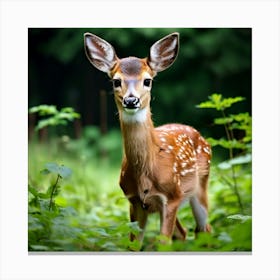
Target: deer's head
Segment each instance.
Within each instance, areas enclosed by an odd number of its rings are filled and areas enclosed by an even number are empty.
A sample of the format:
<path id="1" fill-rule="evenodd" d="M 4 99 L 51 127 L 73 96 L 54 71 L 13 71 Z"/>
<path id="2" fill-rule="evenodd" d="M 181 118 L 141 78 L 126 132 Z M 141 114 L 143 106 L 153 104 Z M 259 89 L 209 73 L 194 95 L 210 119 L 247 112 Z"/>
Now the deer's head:
<path id="1" fill-rule="evenodd" d="M 150 111 L 149 107 L 151 95 L 152 82 L 157 73 L 166 69 L 173 63 L 177 56 L 179 45 L 179 33 L 173 33 L 163 38 L 152 45 L 148 57 L 144 58 L 128 57 L 120 59 L 118 58 L 114 49 L 109 43 L 95 35 L 85 32 L 84 37 L 85 48 L 86 54 L 90 62 L 98 69 L 108 74 L 111 79 L 112 79 L 115 99 L 116 104 L 122 121 L 127 122 L 145 122 L 147 115 Z"/>

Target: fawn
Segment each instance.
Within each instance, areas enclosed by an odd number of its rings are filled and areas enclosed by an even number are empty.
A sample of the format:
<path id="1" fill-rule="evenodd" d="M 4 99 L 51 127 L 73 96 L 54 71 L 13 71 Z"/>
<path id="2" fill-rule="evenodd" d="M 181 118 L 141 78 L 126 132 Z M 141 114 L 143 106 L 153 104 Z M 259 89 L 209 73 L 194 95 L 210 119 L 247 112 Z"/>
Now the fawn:
<path id="1" fill-rule="evenodd" d="M 131 240 L 138 239 L 142 244 L 148 213 L 159 212 L 160 216 L 160 233 L 171 238 L 175 230 L 181 239 L 186 239 L 186 231 L 182 226 L 176 216 L 179 206 L 185 199 L 189 199 L 196 224 L 195 232 L 210 232 L 210 226 L 207 222 L 208 210 L 208 200 L 207 193 L 211 154 L 210 146 L 197 130 L 189 126 L 178 124 L 168 124 L 155 128 L 151 116 L 150 103 L 152 82 L 157 73 L 171 66 L 176 59 L 179 47 L 179 33 L 173 33 L 161 39 L 153 44 L 148 57 L 142 59 L 135 57 L 118 58 L 113 47 L 106 41 L 90 33 L 84 33 L 84 40 L 86 56 L 96 68 L 108 74 L 113 83 L 115 101 L 118 111 L 123 140 L 124 153 L 120 177 L 120 186 L 130 203 L 130 221 L 137 221 L 142 231 L 138 236 L 131 235 Z"/>

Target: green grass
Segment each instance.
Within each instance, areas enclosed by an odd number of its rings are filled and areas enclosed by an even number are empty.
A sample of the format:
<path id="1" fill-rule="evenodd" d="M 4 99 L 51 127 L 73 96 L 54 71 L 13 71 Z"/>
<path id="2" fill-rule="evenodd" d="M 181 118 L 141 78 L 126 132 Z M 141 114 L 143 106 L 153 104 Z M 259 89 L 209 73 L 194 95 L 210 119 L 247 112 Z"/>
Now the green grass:
<path id="1" fill-rule="evenodd" d="M 122 151 L 121 150 L 121 138 L 119 132 L 115 131 L 104 137 L 94 134 L 95 132 L 88 130 L 86 137 L 79 140 L 72 140 L 67 137 L 63 137 L 44 144 L 32 141 L 29 145 L 29 188 L 36 191 L 29 191 L 29 242 L 28 247 L 30 251 L 114 251 L 118 252 L 127 251 L 131 248 L 135 250 L 139 250 L 139 244 L 130 242 L 128 236 L 130 231 L 139 232 L 137 223 L 130 223 L 128 213 L 129 205 L 118 184 Z M 146 232 L 142 251 L 212 251 L 216 252 L 233 251 L 251 251 L 251 168 L 249 164 L 240 166 L 236 168 L 239 190 L 244 208 L 240 209 L 237 198 L 231 187 L 221 180 L 228 171 L 219 169 L 213 160 L 209 192 L 210 204 L 209 220 L 213 228 L 213 234 L 202 234 L 195 240 L 194 235 L 194 221 L 188 204 L 183 205 L 179 212 L 179 217 L 183 224 L 188 227 L 188 236 L 185 242 L 175 240 L 172 244 L 164 244 L 159 241 L 159 221 L 158 214 L 151 215 Z M 48 207 L 49 203 L 48 189 L 53 186 L 57 178 L 57 174 L 42 174 L 41 171 L 49 161 L 69 167 L 72 171 L 72 176 L 68 178 L 59 178 L 59 189 L 55 194 L 55 206 L 51 211 Z"/>

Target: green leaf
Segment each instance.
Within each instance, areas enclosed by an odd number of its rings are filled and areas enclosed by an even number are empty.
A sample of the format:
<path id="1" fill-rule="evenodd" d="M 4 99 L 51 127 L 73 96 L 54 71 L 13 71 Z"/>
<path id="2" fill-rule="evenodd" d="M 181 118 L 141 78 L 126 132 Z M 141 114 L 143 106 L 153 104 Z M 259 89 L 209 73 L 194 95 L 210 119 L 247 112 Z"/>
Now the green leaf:
<path id="1" fill-rule="evenodd" d="M 207 140 L 210 144 L 210 145 L 214 147 L 215 146 L 220 146 L 227 149 L 233 148 L 238 149 L 246 149 L 246 144 L 243 143 L 238 141 L 235 139 L 231 140 L 227 140 L 223 138 L 219 139 L 215 139 L 210 137 L 211 138 L 207 138 Z"/>
<path id="2" fill-rule="evenodd" d="M 74 113 L 74 109 L 71 107 L 65 107 L 61 109 L 61 112 L 68 113 Z"/>
<path id="3" fill-rule="evenodd" d="M 71 107 L 65 107 L 61 109 L 61 112 L 69 116 L 67 116 L 68 118 L 71 117 L 72 119 L 76 118 L 80 118 L 80 114 L 74 111 L 75 110 Z"/>
<path id="4" fill-rule="evenodd" d="M 59 165 L 59 172 L 58 174 L 63 178 L 69 178 L 72 174 L 72 170 L 69 168 L 65 166 L 61 165 L 60 167 Z"/>
<path id="5" fill-rule="evenodd" d="M 218 168 L 221 169 L 225 170 L 230 168 L 235 165 L 247 164 L 251 162 L 252 162 L 252 158 L 251 154 L 247 154 L 243 156 L 239 156 L 234 158 L 227 161 L 221 162 L 223 163 L 218 164 Z"/>
<path id="6" fill-rule="evenodd" d="M 60 111 L 53 105 L 41 105 L 30 108 L 29 111 L 31 113 L 37 113 L 41 116 L 48 116 L 50 117 L 40 120 L 39 121 L 36 127 L 36 130 L 39 130 L 43 128 L 48 126 L 67 125 L 68 121 L 72 121 L 76 118 L 80 118 L 80 114 L 76 113 L 73 108 L 69 107 L 62 108 Z"/>
<path id="7" fill-rule="evenodd" d="M 221 105 L 220 107 L 220 105 L 222 96 L 223 95 L 215 93 L 213 94 L 212 95 L 208 97 L 209 101 L 203 102 L 201 103 L 196 107 L 201 108 L 215 108 L 216 110 L 220 110 Z"/>
<path id="8" fill-rule="evenodd" d="M 203 102 L 196 106 L 199 108 L 213 108 L 219 111 L 221 111 L 232 106 L 233 104 L 244 100 L 246 98 L 244 98 L 240 96 L 233 98 L 222 98 L 224 97 L 220 94 L 215 93 L 208 97 L 211 100 L 204 102 Z"/>
<path id="9" fill-rule="evenodd" d="M 239 122 L 251 123 L 252 119 L 248 112 L 244 113 L 234 114 L 229 115 L 236 121 Z"/>
<path id="10" fill-rule="evenodd" d="M 52 105 L 38 105 L 40 106 L 35 106 L 29 109 L 29 112 L 32 113 L 39 113 L 40 116 L 50 115 L 54 115 L 58 112 L 56 106 Z"/>
<path id="11" fill-rule="evenodd" d="M 128 239 L 127 244 L 123 244 L 126 245 L 128 245 L 126 246 L 130 249 L 128 250 L 135 251 L 139 251 L 141 248 L 141 244 L 139 240 L 129 241 Z"/>
<path id="12" fill-rule="evenodd" d="M 46 163 L 45 168 L 46 166 L 46 170 L 47 170 L 51 173 L 59 174 L 59 165 L 55 163 Z"/>
<path id="13" fill-rule="evenodd" d="M 233 120 L 233 118 L 231 117 L 227 117 L 223 118 L 215 118 L 214 120 L 214 124 L 221 125 L 223 125 L 231 123 Z"/>
<path id="14" fill-rule="evenodd" d="M 207 101 L 203 102 L 196 106 L 198 108 L 216 108 L 216 106 L 217 105 L 213 104 L 214 103 L 210 101 Z"/>
<path id="15" fill-rule="evenodd" d="M 47 175 L 51 173 L 50 172 L 48 169 L 44 169 L 39 172 L 43 175 Z"/>
<path id="16" fill-rule="evenodd" d="M 229 234 L 225 232 L 221 232 L 218 237 L 219 240 L 224 242 L 228 243 L 232 242 L 232 238 L 228 235 Z"/>
<path id="17" fill-rule="evenodd" d="M 247 154 L 243 156 L 239 156 L 234 158 L 230 160 L 231 165 L 247 164 L 248 163 L 252 162 L 252 156 L 251 154 Z"/>
<path id="18" fill-rule="evenodd" d="M 137 234 L 141 232 L 141 228 L 139 226 L 138 222 L 130 222 L 126 224 L 130 227 L 129 228 L 133 234 Z"/>
<path id="19" fill-rule="evenodd" d="M 39 121 L 37 127 L 36 125 L 36 129 L 37 131 L 45 127 L 49 126 L 66 125 L 67 123 L 68 122 L 64 119 L 59 119 L 56 117 L 52 117 L 50 118 L 44 119 Z"/>
<path id="20" fill-rule="evenodd" d="M 37 197 L 38 195 L 38 191 L 34 188 L 30 186 L 28 186 L 28 190 L 33 196 Z"/>
<path id="21" fill-rule="evenodd" d="M 38 193 L 38 197 L 43 198 L 41 199 L 45 199 L 49 198 L 49 194 L 47 193 L 40 193 L 42 192 Z"/>
<path id="22" fill-rule="evenodd" d="M 227 98 L 222 101 L 222 109 L 228 108 L 232 106 L 233 104 L 244 100 L 245 98 L 238 96 L 240 97 L 231 98 Z"/>
<path id="23" fill-rule="evenodd" d="M 46 169 L 42 170 L 41 173 L 43 174 L 47 174 L 52 173 L 58 175 L 62 178 L 67 178 L 71 176 L 72 174 L 72 170 L 69 168 L 63 165 L 59 165 L 56 163 L 48 163 L 45 165 Z"/>
<path id="24" fill-rule="evenodd" d="M 239 221 L 242 223 L 248 221 L 246 220 L 251 220 L 252 218 L 252 216 L 239 214 L 234 214 L 236 215 L 231 215 L 227 217 L 227 219 Z"/>
<path id="25" fill-rule="evenodd" d="M 43 245 L 30 245 L 31 248 L 35 251 L 48 251 L 51 249 L 47 246 Z"/>

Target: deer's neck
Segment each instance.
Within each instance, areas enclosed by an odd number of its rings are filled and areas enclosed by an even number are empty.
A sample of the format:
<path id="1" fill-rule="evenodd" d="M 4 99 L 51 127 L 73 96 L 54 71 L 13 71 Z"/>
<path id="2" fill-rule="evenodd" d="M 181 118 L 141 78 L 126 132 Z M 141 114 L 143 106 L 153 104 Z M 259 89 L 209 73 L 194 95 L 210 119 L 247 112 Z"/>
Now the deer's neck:
<path id="1" fill-rule="evenodd" d="M 151 174 L 155 163 L 155 156 L 157 148 L 156 141 L 154 133 L 154 126 L 151 118 L 151 114 L 149 110 L 145 110 L 142 112 L 136 112 L 141 114 L 137 116 L 133 115 L 129 116 L 123 114 L 121 117 L 121 126 L 123 137 L 124 150 L 127 161 L 129 167 L 134 169 L 135 172 L 140 173 Z"/>

